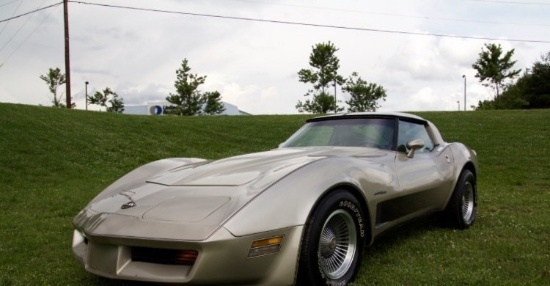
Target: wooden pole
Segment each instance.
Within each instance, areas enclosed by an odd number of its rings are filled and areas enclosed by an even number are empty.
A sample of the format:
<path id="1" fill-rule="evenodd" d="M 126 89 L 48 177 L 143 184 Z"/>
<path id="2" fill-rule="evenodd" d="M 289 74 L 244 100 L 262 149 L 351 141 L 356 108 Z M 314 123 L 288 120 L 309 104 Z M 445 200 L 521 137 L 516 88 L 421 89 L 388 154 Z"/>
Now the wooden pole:
<path id="1" fill-rule="evenodd" d="M 71 99 L 71 87 L 70 66 L 69 33 L 68 10 L 68 0 L 63 0 L 64 10 L 64 26 L 65 48 L 65 62 L 66 84 L 66 106 L 69 110 L 72 106 Z"/>

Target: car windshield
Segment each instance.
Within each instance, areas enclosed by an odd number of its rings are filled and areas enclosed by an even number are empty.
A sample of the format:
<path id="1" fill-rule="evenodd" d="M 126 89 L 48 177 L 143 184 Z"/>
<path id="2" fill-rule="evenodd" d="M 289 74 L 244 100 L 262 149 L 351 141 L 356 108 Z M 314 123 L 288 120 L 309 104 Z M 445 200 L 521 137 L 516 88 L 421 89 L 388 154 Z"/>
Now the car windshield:
<path id="1" fill-rule="evenodd" d="M 359 118 L 355 119 L 338 119 L 315 121 L 307 123 L 287 140 L 281 147 L 297 147 L 320 146 L 338 146 L 361 147 L 374 147 L 382 149 L 393 149 L 395 121 L 394 119 L 378 118 Z"/>

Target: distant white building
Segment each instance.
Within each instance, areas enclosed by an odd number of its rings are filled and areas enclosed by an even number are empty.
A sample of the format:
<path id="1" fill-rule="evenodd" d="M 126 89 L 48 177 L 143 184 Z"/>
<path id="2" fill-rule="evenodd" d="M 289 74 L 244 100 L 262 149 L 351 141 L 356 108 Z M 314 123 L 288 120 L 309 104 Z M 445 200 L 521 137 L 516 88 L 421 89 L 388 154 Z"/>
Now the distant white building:
<path id="1" fill-rule="evenodd" d="M 173 104 L 166 101 L 156 101 L 152 102 L 149 102 L 145 105 L 124 105 L 124 114 L 149 115 L 164 115 L 165 108 Z M 251 115 L 247 113 L 238 109 L 238 107 L 232 104 L 225 102 L 221 102 L 226 109 L 219 115 Z"/>

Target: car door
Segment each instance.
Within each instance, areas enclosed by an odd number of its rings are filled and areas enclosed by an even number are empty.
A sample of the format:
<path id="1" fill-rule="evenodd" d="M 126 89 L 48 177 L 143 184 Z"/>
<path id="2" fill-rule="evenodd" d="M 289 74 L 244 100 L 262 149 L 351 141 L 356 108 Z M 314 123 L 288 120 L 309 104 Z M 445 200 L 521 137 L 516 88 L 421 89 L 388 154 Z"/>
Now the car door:
<path id="1" fill-rule="evenodd" d="M 452 155 L 451 150 L 441 150 L 435 146 L 426 129 L 426 123 L 422 121 L 399 119 L 398 125 L 397 144 L 397 150 L 395 160 L 395 169 L 398 182 L 395 192 L 391 198 L 379 204 L 379 208 L 377 216 L 378 223 L 390 222 L 403 217 L 408 217 L 422 214 L 442 207 L 447 198 L 443 195 L 449 193 L 442 190 L 449 187 L 452 182 L 450 178 Z M 412 157 L 407 156 L 407 143 L 416 139 L 421 139 L 424 143 L 423 147 L 415 151 Z"/>

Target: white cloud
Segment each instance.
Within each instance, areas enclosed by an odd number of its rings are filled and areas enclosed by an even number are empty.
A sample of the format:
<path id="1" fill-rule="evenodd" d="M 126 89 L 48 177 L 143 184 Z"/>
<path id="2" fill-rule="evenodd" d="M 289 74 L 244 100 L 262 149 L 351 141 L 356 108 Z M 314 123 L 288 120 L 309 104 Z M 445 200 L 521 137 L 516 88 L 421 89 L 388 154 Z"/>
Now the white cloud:
<path id="1" fill-rule="evenodd" d="M 412 1 L 394 0 L 373 3 L 364 1 L 319 1 L 265 2 L 230 0 L 136 2 L 128 0 L 109 1 L 95 0 L 108 5 L 134 6 L 171 11 L 371 29 L 367 31 L 316 27 L 196 16 L 187 14 L 157 13 L 75 3 L 70 3 L 72 94 L 79 108 L 84 108 L 84 81 L 90 81 L 89 93 L 109 86 L 122 96 L 127 104 L 139 104 L 147 101 L 162 100 L 174 89 L 175 73 L 184 58 L 188 58 L 192 73 L 208 76 L 203 91 L 219 90 L 224 100 L 236 105 L 242 110 L 255 114 L 278 114 L 297 113 L 295 105 L 311 87 L 298 81 L 296 74 L 301 68 L 308 68 L 308 59 L 312 46 L 318 43 L 330 41 L 337 45 L 342 75 L 347 76 L 356 71 L 365 80 L 382 85 L 388 92 L 387 101 L 381 102 L 382 110 L 455 110 L 458 100 L 463 104 L 464 82 L 462 75 L 466 75 L 468 106 L 492 97 L 491 91 L 479 84 L 471 67 L 486 41 L 498 43 L 506 50 L 515 49 L 516 68 L 527 68 L 549 49 L 547 44 L 510 41 L 506 39 L 531 39 L 549 41 L 548 20 L 550 9 L 547 5 L 520 5 L 467 1 L 453 3 L 431 0 L 420 3 Z M 5 28 L 0 36 L 0 58 L 0 101 L 48 105 L 50 100 L 47 86 L 38 77 L 52 67 L 64 68 L 62 6 L 58 6 L 35 14 L 19 32 L 26 17 L 0 24 L 0 29 Z M 472 37 L 500 38 L 496 41 L 390 33 L 384 31 L 445 34 Z M 11 17 L 16 5 L 5 5 L 0 12 L 0 20 Z M 37 4 L 26 1 L 15 14 L 34 9 Z M 338 98 L 344 100 L 348 97 L 338 90 Z M 46 0 L 43 5 L 54 4 L 54 0 Z M 13 42 L 5 41 L 14 34 Z"/>

